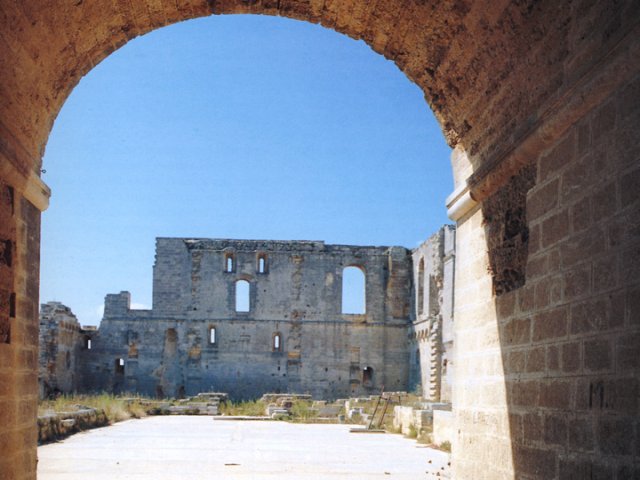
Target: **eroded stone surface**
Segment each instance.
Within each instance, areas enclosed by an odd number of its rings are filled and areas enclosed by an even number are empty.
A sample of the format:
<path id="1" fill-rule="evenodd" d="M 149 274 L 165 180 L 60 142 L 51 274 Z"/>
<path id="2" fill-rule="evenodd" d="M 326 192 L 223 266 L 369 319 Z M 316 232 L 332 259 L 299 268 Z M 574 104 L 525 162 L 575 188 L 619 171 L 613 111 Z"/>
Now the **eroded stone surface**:
<path id="1" fill-rule="evenodd" d="M 444 275 L 445 237 L 448 257 L 453 258 L 453 227 L 447 226 L 413 252 L 401 247 L 371 247 L 328 245 L 323 242 L 157 238 L 152 310 L 132 310 L 128 292 L 107 295 L 103 320 L 98 330 L 82 330 L 68 308 L 56 303 L 44 304 L 41 314 L 41 379 L 43 390 L 129 392 L 152 396 L 183 397 L 205 391 L 227 391 L 233 399 L 255 399 L 268 392 L 309 393 L 320 400 L 379 393 L 382 387 L 392 391 L 408 390 L 410 376 L 417 379 L 422 368 L 427 399 L 439 400 L 442 364 L 442 298 L 452 295 L 452 269 Z M 427 322 L 431 342 L 420 359 L 408 359 L 417 341 L 409 343 L 406 337 L 417 338 L 412 308 L 414 292 L 429 304 L 420 315 L 420 324 Z M 342 297 L 347 293 L 343 277 L 349 268 L 363 279 L 351 295 L 364 296 L 364 310 L 358 314 L 343 310 Z M 413 282 L 413 263 L 421 261 L 429 266 L 421 275 L 429 288 L 416 291 Z M 247 288 L 244 305 L 240 305 L 241 283 Z M 429 376 L 435 368 L 439 374 Z"/>

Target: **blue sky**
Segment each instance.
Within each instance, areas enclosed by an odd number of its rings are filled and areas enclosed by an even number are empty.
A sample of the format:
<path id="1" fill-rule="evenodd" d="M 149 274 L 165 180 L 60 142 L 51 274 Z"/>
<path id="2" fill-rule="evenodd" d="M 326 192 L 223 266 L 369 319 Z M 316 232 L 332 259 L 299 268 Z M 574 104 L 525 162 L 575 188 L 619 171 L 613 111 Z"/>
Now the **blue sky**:
<path id="1" fill-rule="evenodd" d="M 452 187 L 448 146 L 419 88 L 408 80 L 393 63 L 372 51 L 367 45 L 316 25 L 279 18 L 241 15 L 193 20 L 167 27 L 131 41 L 92 70 L 73 91 L 56 120 L 45 152 L 43 180 L 53 189 L 52 199 L 42 221 L 41 301 L 58 300 L 70 306 L 83 324 L 98 324 L 105 294 L 129 289 L 135 306 L 150 308 L 155 236 L 306 240 L 345 244 L 415 246 L 447 222 L 444 202 Z"/>

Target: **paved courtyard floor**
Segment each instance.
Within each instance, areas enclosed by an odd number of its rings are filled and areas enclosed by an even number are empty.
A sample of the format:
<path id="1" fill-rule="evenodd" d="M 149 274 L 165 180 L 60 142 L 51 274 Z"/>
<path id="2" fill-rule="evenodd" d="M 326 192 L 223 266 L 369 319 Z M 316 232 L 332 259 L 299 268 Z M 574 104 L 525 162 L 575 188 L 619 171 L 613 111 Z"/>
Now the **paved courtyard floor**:
<path id="1" fill-rule="evenodd" d="M 77 434 L 61 442 L 38 447 L 38 480 L 110 479 L 160 480 L 171 479 L 287 479 L 382 479 L 449 478 L 448 454 L 427 448 L 399 435 L 350 433 L 347 425 L 313 425 L 291 424 L 285 422 L 220 420 L 204 416 L 167 416 L 133 420 Z"/>

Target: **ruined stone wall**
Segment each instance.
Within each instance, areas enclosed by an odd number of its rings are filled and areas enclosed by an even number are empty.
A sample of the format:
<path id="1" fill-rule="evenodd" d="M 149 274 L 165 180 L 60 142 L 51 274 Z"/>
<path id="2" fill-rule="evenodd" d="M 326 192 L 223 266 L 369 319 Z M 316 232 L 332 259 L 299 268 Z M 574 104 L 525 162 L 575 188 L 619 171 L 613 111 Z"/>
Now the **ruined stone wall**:
<path id="1" fill-rule="evenodd" d="M 412 251 L 414 312 L 410 333 L 411 371 L 411 390 L 419 389 L 424 399 L 438 402 L 442 401 L 451 402 L 451 383 L 453 368 L 453 308 L 455 241 L 455 226 L 444 226 L 438 232 Z"/>
<path id="2" fill-rule="evenodd" d="M 444 226 L 443 253 L 443 269 L 442 302 L 441 312 L 442 318 L 442 334 L 441 338 L 442 344 L 440 400 L 440 402 L 452 403 L 452 391 L 455 380 L 455 351 L 454 336 L 455 326 L 454 322 L 455 290 L 455 260 L 456 230 L 448 226 Z"/>
<path id="3" fill-rule="evenodd" d="M 61 394 L 66 394 L 76 392 L 80 375 L 80 360 L 81 350 L 86 347 L 86 341 L 77 318 L 70 309 L 59 302 L 50 302 L 41 305 L 39 327 L 39 373 L 38 377 L 40 398 L 45 398 Z"/>
<path id="4" fill-rule="evenodd" d="M 105 304 L 105 314 L 86 361 L 85 389 L 116 391 L 135 391 L 149 395 L 178 396 L 213 390 L 228 392 L 233 398 L 255 398 L 267 392 L 310 393 L 321 399 L 375 393 L 384 385 L 386 389 L 405 390 L 408 383 L 408 354 L 406 337 L 410 316 L 411 263 L 408 250 L 399 248 L 327 245 L 322 242 L 292 242 L 159 238 L 157 244 L 152 310 L 130 310 L 128 293 L 108 295 Z M 359 267 L 365 278 L 366 310 L 361 314 L 342 314 L 342 275 L 345 267 Z M 236 310 L 236 284 L 245 280 L 249 286 L 249 307 L 247 312 Z"/>

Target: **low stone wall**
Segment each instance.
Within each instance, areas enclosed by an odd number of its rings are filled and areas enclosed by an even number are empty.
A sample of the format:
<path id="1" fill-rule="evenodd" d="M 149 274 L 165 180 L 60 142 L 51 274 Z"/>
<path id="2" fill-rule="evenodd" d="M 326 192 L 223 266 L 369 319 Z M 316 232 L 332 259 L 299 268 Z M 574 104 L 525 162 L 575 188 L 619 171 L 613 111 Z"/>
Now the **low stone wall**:
<path id="1" fill-rule="evenodd" d="M 437 445 L 441 445 L 447 441 L 450 445 L 454 436 L 454 417 L 452 411 L 440 410 L 433 410 L 433 443 Z"/>
<path id="2" fill-rule="evenodd" d="M 408 406 L 395 406 L 393 424 L 394 428 L 400 431 L 404 435 L 410 435 L 412 427 L 417 434 L 431 425 L 432 417 L 432 412 L 429 410 L 418 409 Z"/>
<path id="3" fill-rule="evenodd" d="M 78 432 L 89 429 L 108 425 L 108 420 L 104 411 L 93 409 L 83 409 L 76 412 L 63 412 L 45 415 L 38 417 L 38 443 L 42 444 L 61 439 Z"/>

